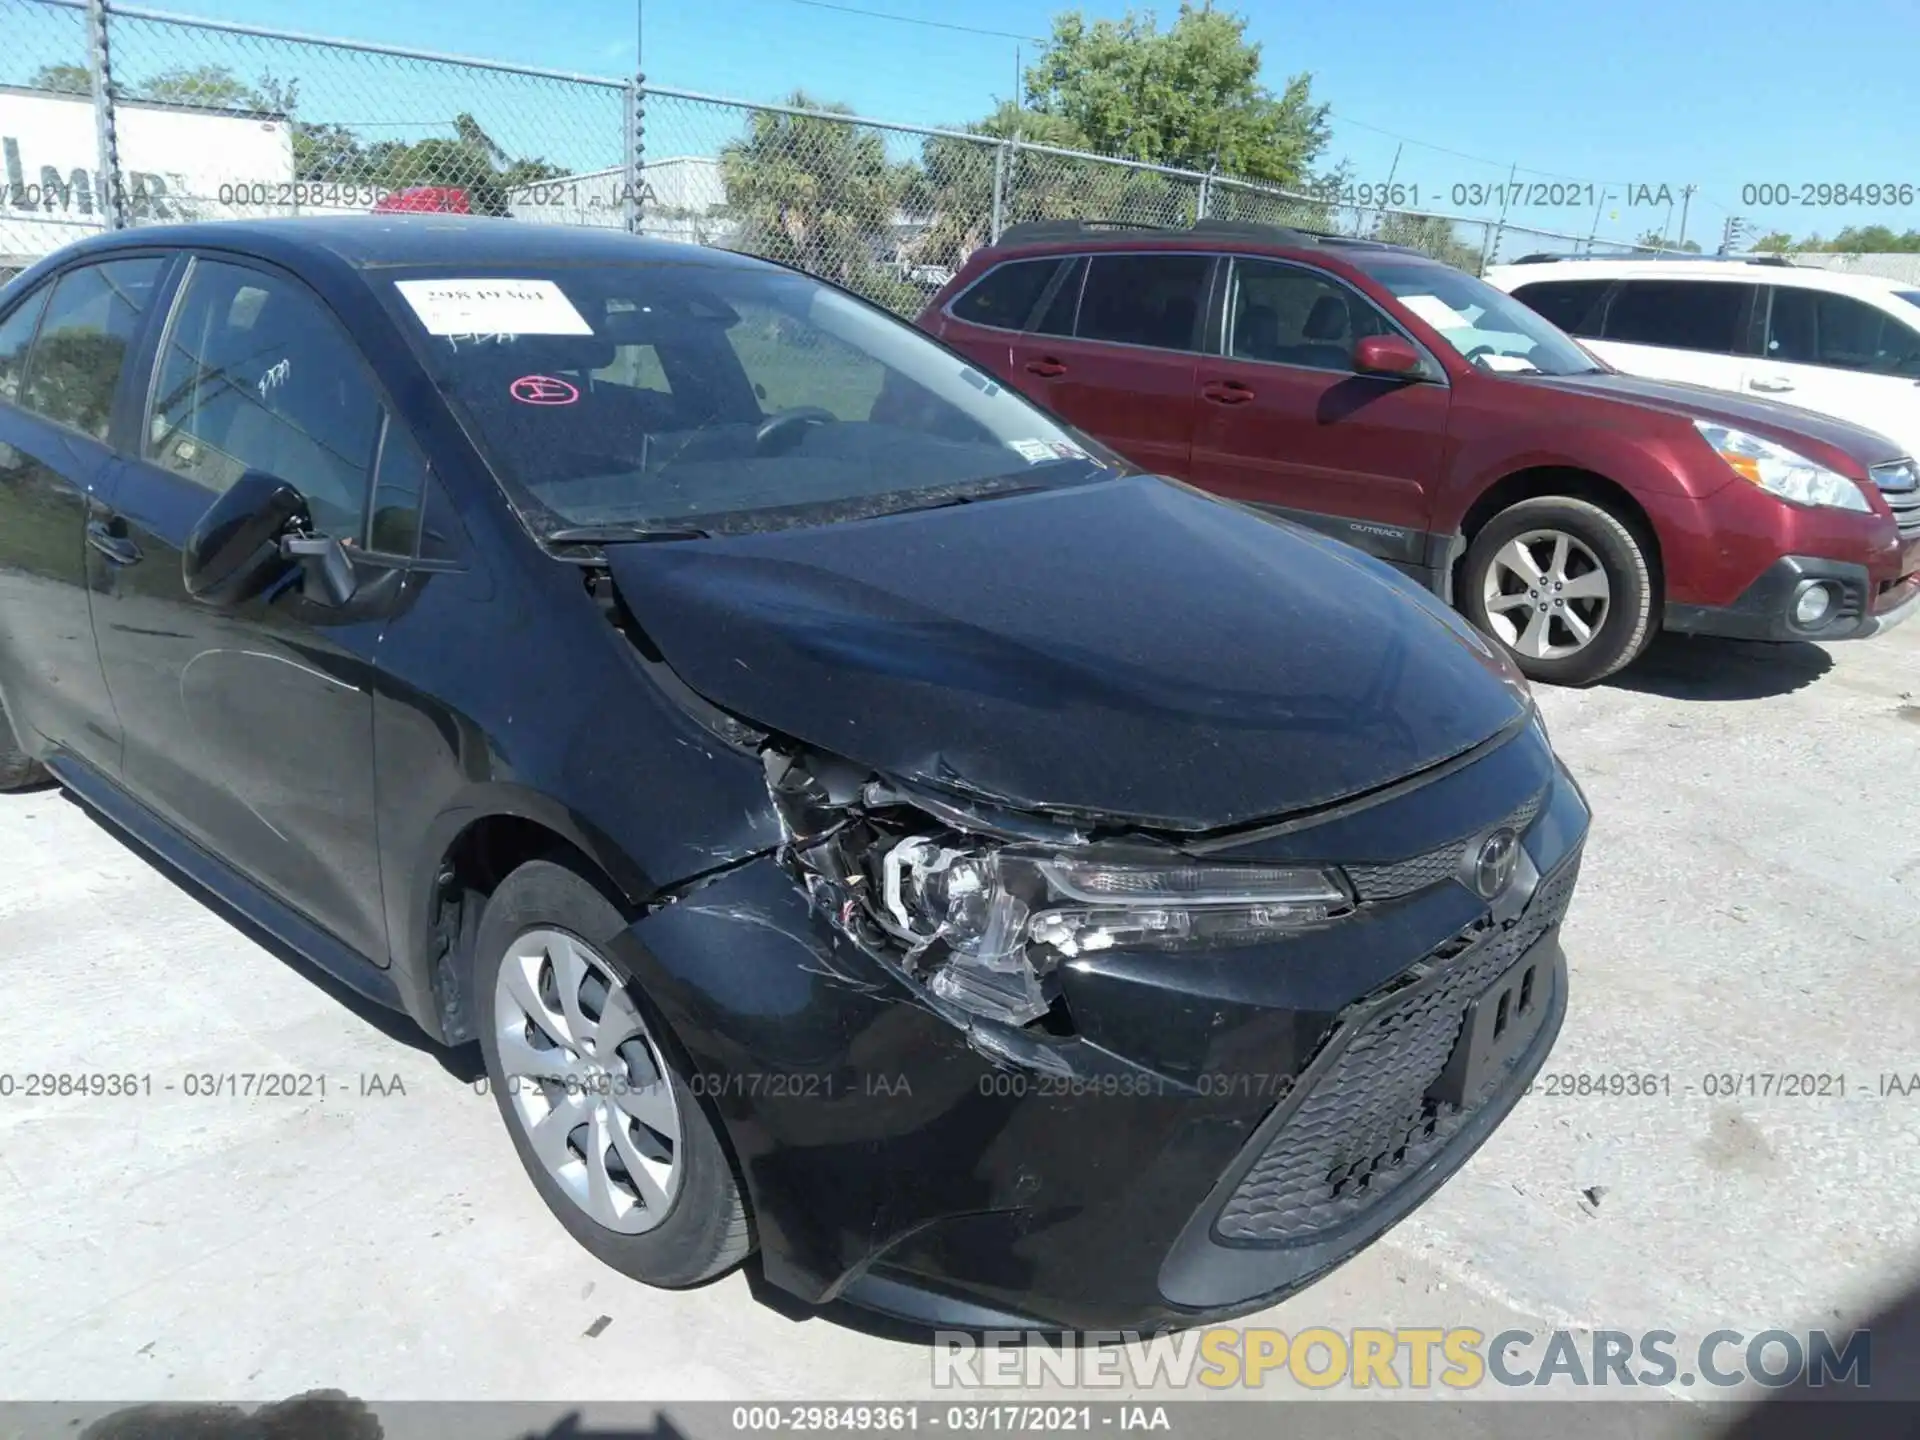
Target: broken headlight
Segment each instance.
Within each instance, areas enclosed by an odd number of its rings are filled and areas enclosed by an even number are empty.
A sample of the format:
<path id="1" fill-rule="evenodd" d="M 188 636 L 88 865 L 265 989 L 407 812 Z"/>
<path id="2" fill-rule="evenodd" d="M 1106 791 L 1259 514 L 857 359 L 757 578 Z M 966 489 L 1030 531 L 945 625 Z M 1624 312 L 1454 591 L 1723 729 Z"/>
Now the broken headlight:
<path id="1" fill-rule="evenodd" d="M 974 1010 L 1023 1023 L 1048 1009 L 1040 981 L 1063 960 L 1110 949 L 1216 948 L 1260 942 L 1324 924 L 1352 909 L 1349 894 L 1332 874 L 1318 869 L 1202 863 L 1162 854 L 1076 854 L 1040 848 L 986 845 L 961 836 L 947 842 L 916 835 L 890 844 L 879 857 L 882 922 L 916 957 L 940 947 L 945 960 L 927 982 L 934 993 Z"/>

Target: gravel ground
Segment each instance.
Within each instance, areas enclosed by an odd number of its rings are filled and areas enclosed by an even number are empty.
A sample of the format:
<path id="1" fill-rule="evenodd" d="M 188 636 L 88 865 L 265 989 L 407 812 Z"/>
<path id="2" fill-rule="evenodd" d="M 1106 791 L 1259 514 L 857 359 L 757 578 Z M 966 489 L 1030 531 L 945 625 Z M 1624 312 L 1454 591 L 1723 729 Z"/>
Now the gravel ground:
<path id="1" fill-rule="evenodd" d="M 0 1073 L 125 1070 L 155 1077 L 148 1098 L 0 1099 L 0 1399 L 275 1399 L 323 1385 L 380 1398 L 892 1398 L 931 1394 L 928 1352 L 832 1316 L 794 1316 L 762 1301 L 744 1272 L 692 1294 L 652 1293 L 601 1267 L 566 1239 L 520 1174 L 492 1106 L 400 1022 L 365 1012 L 215 916 L 56 792 L 0 798 L 0 962 L 7 976 Z M 1656 1329 L 1850 1328 L 1908 1293 L 1920 1271 L 1920 1096 L 1883 1093 L 1920 1071 L 1920 812 L 1920 624 L 1875 642 L 1822 650 L 1666 640 L 1614 685 L 1541 695 L 1553 735 L 1597 811 L 1584 878 L 1565 932 L 1575 993 L 1549 1075 L 1457 1180 L 1371 1252 L 1254 1324 Z M 273 1070 L 328 1076 L 325 1099 L 187 1098 L 188 1074 Z M 1876 1340 L 1876 1374 L 1920 1373 L 1920 1347 L 1896 1358 Z"/>

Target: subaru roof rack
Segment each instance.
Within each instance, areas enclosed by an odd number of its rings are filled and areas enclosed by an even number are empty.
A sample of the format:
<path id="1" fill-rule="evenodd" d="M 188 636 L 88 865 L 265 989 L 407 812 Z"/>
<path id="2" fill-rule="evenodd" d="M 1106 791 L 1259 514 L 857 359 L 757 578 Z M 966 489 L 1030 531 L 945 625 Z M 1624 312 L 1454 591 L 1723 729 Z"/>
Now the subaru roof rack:
<path id="1" fill-rule="evenodd" d="M 1098 236 L 1150 235 L 1154 236 L 1185 235 L 1256 240 L 1274 244 L 1307 247 L 1324 245 L 1402 252 L 1410 248 L 1374 240 L 1309 229 L 1242 220 L 1207 218 L 1183 227 L 1143 222 L 1093 218 L 1077 218 L 1018 223 L 1005 229 L 999 238 L 999 244 L 1082 239 Z"/>

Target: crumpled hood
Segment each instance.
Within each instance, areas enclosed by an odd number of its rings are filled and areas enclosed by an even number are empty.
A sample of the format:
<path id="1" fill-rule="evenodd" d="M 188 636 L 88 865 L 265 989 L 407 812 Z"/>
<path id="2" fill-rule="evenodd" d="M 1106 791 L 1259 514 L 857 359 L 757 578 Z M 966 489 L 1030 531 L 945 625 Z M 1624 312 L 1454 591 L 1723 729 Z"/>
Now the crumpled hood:
<path id="1" fill-rule="evenodd" d="M 878 519 L 699 540 L 609 547 L 609 565 L 629 608 L 678 676 L 711 701 L 768 728 L 894 776 L 982 794 L 1021 808 L 1064 810 L 1182 831 L 1207 830 L 1321 805 L 1401 778 L 1480 744 L 1522 714 L 1523 702 L 1497 675 L 1485 641 L 1431 597 L 1358 552 L 1290 525 L 1152 478 L 1135 477 Z"/>
<path id="2" fill-rule="evenodd" d="M 1606 373 L 1544 378 L 1553 388 L 1630 401 L 1686 419 L 1698 418 L 1752 431 L 1787 446 L 1806 452 L 1805 437 L 1835 449 L 1865 467 L 1901 458 L 1907 453 L 1893 439 L 1858 425 L 1766 397 L 1748 396 L 1692 384 L 1622 374 Z"/>

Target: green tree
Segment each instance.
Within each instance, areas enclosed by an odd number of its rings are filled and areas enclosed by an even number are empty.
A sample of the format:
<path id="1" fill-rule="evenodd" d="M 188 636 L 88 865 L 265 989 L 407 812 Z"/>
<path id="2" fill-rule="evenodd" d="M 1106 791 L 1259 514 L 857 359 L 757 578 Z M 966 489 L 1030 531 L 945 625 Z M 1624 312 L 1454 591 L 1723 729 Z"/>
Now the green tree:
<path id="1" fill-rule="evenodd" d="M 1329 136 L 1328 107 L 1312 100 L 1310 74 L 1295 74 L 1277 95 L 1260 83 L 1261 46 L 1246 39 L 1246 17 L 1183 2 L 1173 25 L 1162 31 L 1152 13 L 1129 12 L 1120 20 L 1089 22 L 1077 9 L 1056 17 L 1049 46 L 1024 77 L 1029 108 L 1068 120 L 1095 151 L 1204 172 L 1210 168 L 1284 186 L 1304 185 Z"/>
<path id="2" fill-rule="evenodd" d="M 919 297 L 881 261 L 892 251 L 895 224 L 909 196 L 922 185 L 914 166 L 888 161 L 883 137 L 876 131 L 820 115 L 801 116 L 756 110 L 745 136 L 725 146 L 720 157 L 728 211 L 739 227 L 736 245 L 856 290 L 896 309 L 909 309 Z M 845 106 L 825 106 L 798 90 L 784 102 L 789 108 L 850 114 Z"/>
<path id="3" fill-rule="evenodd" d="M 268 110 L 270 106 L 259 90 L 241 80 L 227 67 L 213 64 L 175 66 L 129 86 L 129 93 L 132 98 L 206 107 L 254 111 Z"/>
<path id="4" fill-rule="evenodd" d="M 91 73 L 86 67 L 72 64 L 44 65 L 27 80 L 28 88 L 65 93 L 89 94 L 92 87 Z"/>
<path id="5" fill-rule="evenodd" d="M 1753 251 L 1761 253 L 1784 254 L 1797 249 L 1788 233 L 1783 231 L 1773 231 L 1762 236 L 1754 242 Z"/>
<path id="6" fill-rule="evenodd" d="M 1389 212 L 1382 217 L 1371 238 L 1387 243 L 1406 246 L 1476 276 L 1481 270 L 1481 251 L 1478 246 L 1462 239 L 1453 222 L 1441 217 Z"/>

